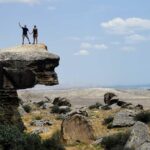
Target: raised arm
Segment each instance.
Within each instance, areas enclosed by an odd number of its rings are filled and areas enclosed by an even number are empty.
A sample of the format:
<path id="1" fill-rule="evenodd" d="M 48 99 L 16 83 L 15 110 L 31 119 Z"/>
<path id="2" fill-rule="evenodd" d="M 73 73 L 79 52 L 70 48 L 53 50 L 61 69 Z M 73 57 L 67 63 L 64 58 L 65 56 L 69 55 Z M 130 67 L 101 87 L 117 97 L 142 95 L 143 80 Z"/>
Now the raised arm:
<path id="1" fill-rule="evenodd" d="M 19 24 L 20 28 L 22 28 L 21 23 L 20 25 L 20 21 Z"/>

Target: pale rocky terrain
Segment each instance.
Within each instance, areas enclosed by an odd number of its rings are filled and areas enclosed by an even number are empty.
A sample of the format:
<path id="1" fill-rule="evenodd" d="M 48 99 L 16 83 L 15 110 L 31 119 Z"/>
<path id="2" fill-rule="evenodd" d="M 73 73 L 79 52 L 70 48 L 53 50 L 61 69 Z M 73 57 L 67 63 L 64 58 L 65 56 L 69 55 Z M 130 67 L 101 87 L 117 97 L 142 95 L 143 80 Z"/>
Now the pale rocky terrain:
<path id="1" fill-rule="evenodd" d="M 112 92 L 116 94 L 122 101 L 133 103 L 135 105 L 139 104 L 143 105 L 145 109 L 146 109 L 150 108 L 150 92 L 149 90 L 141 89 L 121 89 L 103 88 L 78 88 L 80 89 L 75 89 L 57 90 L 31 90 L 33 89 L 27 90 L 22 90 L 18 92 L 19 97 L 24 100 L 41 101 L 45 96 L 50 98 L 53 99 L 56 97 L 65 97 L 69 99 L 70 99 L 72 105 L 76 107 L 85 106 L 89 106 L 97 102 L 104 103 L 104 94 L 108 92 Z"/>

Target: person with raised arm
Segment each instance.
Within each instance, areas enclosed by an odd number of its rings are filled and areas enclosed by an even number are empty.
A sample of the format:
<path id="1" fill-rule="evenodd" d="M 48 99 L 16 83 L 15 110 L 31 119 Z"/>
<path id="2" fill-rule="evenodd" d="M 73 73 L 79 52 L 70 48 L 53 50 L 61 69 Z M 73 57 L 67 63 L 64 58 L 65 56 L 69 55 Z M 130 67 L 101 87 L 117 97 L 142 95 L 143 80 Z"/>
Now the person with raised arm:
<path id="1" fill-rule="evenodd" d="M 26 37 L 29 43 L 30 44 L 31 44 L 30 40 L 28 36 L 29 29 L 28 29 L 26 25 L 23 26 L 25 27 L 21 26 L 20 21 L 19 24 L 20 28 L 22 28 L 22 45 L 24 45 L 24 41 Z"/>

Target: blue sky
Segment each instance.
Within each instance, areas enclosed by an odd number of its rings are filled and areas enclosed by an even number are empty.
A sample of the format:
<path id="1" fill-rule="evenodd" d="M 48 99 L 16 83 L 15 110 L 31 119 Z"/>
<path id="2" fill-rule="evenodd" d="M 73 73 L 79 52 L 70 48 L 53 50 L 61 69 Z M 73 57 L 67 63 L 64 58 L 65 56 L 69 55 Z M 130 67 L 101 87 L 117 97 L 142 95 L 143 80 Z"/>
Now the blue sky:
<path id="1" fill-rule="evenodd" d="M 51 52 L 58 54 L 61 58 L 60 65 L 56 70 L 59 77 L 60 85 L 79 86 L 98 86 L 105 85 L 103 86 L 120 85 L 131 85 L 146 84 L 150 83 L 150 0 L 0 0 L 0 48 L 13 46 L 21 43 L 21 30 L 18 26 L 19 20 L 23 26 L 26 23 L 31 30 L 34 24 L 38 26 L 40 34 L 39 41 L 46 44 Z"/>

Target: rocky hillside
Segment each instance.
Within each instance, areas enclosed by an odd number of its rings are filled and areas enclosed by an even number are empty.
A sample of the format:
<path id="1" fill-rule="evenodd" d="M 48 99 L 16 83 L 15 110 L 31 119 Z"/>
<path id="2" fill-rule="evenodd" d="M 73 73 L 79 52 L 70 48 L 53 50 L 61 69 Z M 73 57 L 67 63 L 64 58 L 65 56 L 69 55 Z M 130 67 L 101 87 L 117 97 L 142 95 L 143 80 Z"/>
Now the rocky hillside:
<path id="1" fill-rule="evenodd" d="M 0 107 L 0 114 L 2 114 L 0 118 L 0 123 L 3 124 L 16 124 L 16 123 L 22 128 L 23 126 L 21 122 L 21 120 L 17 111 L 17 107 L 19 106 L 19 99 L 16 90 L 20 89 L 24 89 L 33 87 L 37 84 L 48 85 L 54 85 L 58 84 L 58 80 L 57 75 L 55 71 L 55 66 L 56 68 L 59 64 L 59 56 L 49 53 L 46 45 L 42 44 L 37 44 L 39 45 L 26 45 L 5 49 L 1 49 L 0 52 L 0 102 L 1 100 Z"/>

